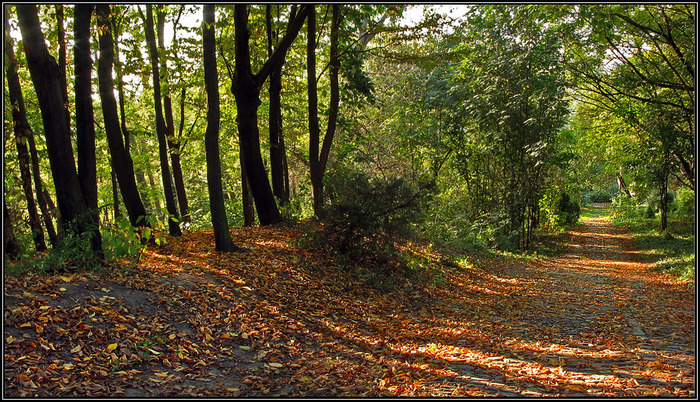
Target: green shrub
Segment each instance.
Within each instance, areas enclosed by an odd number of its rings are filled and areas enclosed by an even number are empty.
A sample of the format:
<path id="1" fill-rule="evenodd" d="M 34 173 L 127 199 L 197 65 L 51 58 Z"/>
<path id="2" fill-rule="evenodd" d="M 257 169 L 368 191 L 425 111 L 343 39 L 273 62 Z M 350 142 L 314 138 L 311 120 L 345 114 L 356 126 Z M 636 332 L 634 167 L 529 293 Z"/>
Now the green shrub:
<path id="1" fill-rule="evenodd" d="M 687 187 L 682 187 L 677 190 L 675 201 L 676 207 L 676 211 L 679 216 L 687 218 L 694 218 L 695 212 L 695 192 Z"/>
<path id="2" fill-rule="evenodd" d="M 580 207 L 577 201 L 572 199 L 567 193 L 562 193 L 558 202 L 556 210 L 557 216 L 557 225 L 564 227 L 571 226 L 577 223 L 579 219 L 580 213 Z"/>
<path id="3" fill-rule="evenodd" d="M 418 185 L 400 177 L 387 178 L 383 177 L 372 177 L 364 172 L 357 170 L 344 169 L 335 172 L 327 181 L 329 203 L 326 207 L 324 221 L 330 228 L 340 252 L 345 253 L 354 248 L 359 248 L 372 243 L 376 244 L 383 242 L 385 235 L 406 235 L 422 220 L 425 200 L 430 186 L 426 184 Z"/>
<path id="4" fill-rule="evenodd" d="M 612 217 L 615 222 L 620 223 L 632 221 L 641 217 L 636 197 L 630 197 L 623 193 L 619 193 L 616 197 L 613 198 L 612 207 Z"/>
<path id="5" fill-rule="evenodd" d="M 597 203 L 610 203 L 615 195 L 616 194 L 610 191 L 598 189 L 598 190 L 589 191 L 583 194 L 583 200 L 584 204 Z"/>

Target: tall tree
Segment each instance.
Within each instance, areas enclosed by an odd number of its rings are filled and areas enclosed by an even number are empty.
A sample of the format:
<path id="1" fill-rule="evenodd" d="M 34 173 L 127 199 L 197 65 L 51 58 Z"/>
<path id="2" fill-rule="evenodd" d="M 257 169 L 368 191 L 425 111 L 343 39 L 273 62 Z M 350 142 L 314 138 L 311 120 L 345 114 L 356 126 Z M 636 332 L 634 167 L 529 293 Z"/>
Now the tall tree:
<path id="1" fill-rule="evenodd" d="M 157 26 L 158 46 L 163 54 L 162 63 L 162 91 L 163 105 L 166 129 L 166 135 L 172 167 L 173 178 L 181 220 L 186 223 L 189 219 L 188 202 L 184 184 L 180 155 L 180 144 L 178 139 L 175 135 L 174 120 L 171 95 L 171 75 L 167 65 L 168 56 L 168 51 L 165 46 L 165 18 L 166 14 L 163 7 L 159 6 L 157 10 Z M 173 42 L 176 42 L 176 37 L 178 18 L 173 22 Z M 179 17 L 185 5 L 181 5 Z"/>
<path id="2" fill-rule="evenodd" d="M 97 186 L 94 116 L 92 100 L 92 61 L 90 53 L 90 32 L 91 22 L 94 5 L 80 4 L 75 6 L 74 13 L 74 50 L 75 78 L 74 82 L 75 94 L 75 110 L 78 168 L 78 175 L 83 193 L 89 212 L 89 223 L 92 230 L 92 249 L 101 253 L 101 236 L 99 230 L 98 199 Z"/>
<path id="3" fill-rule="evenodd" d="M 64 107 L 68 126 L 70 127 L 70 113 L 67 80 L 67 49 L 65 37 L 64 18 L 64 8 L 62 4 L 54 4 L 57 27 L 57 39 L 59 47 L 58 62 L 60 73 L 60 78 L 64 103 Z"/>
<path id="4" fill-rule="evenodd" d="M 110 6 L 105 4 L 98 4 L 96 9 L 99 37 L 98 82 L 107 139 L 113 163 L 113 167 L 119 183 L 119 188 L 132 226 L 147 226 L 145 219 L 147 214 L 136 184 L 132 159 L 126 151 L 120 129 L 116 100 L 114 96 L 114 84 L 112 76 L 113 59 L 114 55 L 110 19 Z"/>
<path id="5" fill-rule="evenodd" d="M 287 31 L 279 43 L 272 56 L 268 58 L 258 72 L 254 74 L 252 70 L 249 40 L 250 34 L 248 27 L 248 9 L 247 5 L 235 4 L 234 9 L 235 35 L 235 76 L 232 85 L 232 92 L 236 100 L 237 110 L 237 121 L 240 139 L 241 151 L 245 156 L 245 172 L 251 188 L 260 224 L 267 225 L 281 222 L 282 218 L 275 200 L 261 155 L 257 112 L 260 104 L 260 89 L 271 73 L 274 66 L 285 58 L 287 50 L 298 34 L 304 20 L 312 7 L 308 5 L 301 6 L 296 14 L 290 16 L 290 21 Z"/>
<path id="6" fill-rule="evenodd" d="M 4 241 L 3 246 L 3 252 L 4 256 L 7 255 L 10 259 L 14 259 L 18 256 L 20 252 L 20 248 L 19 243 L 17 240 L 11 220 L 9 211 L 6 200 L 3 196 L 4 215 L 3 222 L 3 237 Z"/>
<path id="7" fill-rule="evenodd" d="M 205 143 L 207 166 L 207 180 L 209 195 L 209 202 L 214 233 L 216 251 L 227 252 L 240 250 L 233 243 L 230 236 L 224 201 L 221 179 L 222 178 L 219 145 L 220 105 L 218 89 L 218 75 L 216 67 L 215 20 L 215 6 L 211 4 L 204 4 L 203 9 L 203 21 L 202 32 L 204 77 L 207 97 L 207 123 L 205 131 Z"/>
<path id="8" fill-rule="evenodd" d="M 162 106 L 160 80 L 159 57 L 157 48 L 153 22 L 153 13 L 151 4 L 147 4 L 146 9 L 145 26 L 150 58 L 152 66 L 152 75 L 155 109 L 156 129 L 158 138 L 161 173 L 165 196 L 167 212 L 170 216 L 168 220 L 169 228 L 169 233 L 173 236 L 180 236 L 182 232 L 176 219 L 179 215 L 173 187 L 172 178 L 168 158 L 166 131 L 166 124 L 164 118 Z"/>
<path id="9" fill-rule="evenodd" d="M 4 33 L 6 61 L 6 70 L 10 101 L 12 108 L 12 117 L 22 185 L 27 203 L 33 240 L 37 251 L 43 251 L 47 249 L 44 239 L 44 235 L 32 188 L 32 182 L 29 151 L 27 146 L 29 139 L 33 134 L 27 118 L 21 86 L 17 70 L 17 61 L 14 54 L 12 40 L 9 34 L 9 17 L 6 12 L 4 22 Z"/>
<path id="10" fill-rule="evenodd" d="M 76 170 L 69 128 L 66 120 L 60 78 L 60 72 L 56 61 L 48 52 L 39 21 L 36 5 L 18 5 L 17 9 L 27 62 L 37 95 L 41 111 L 50 163 L 56 189 L 56 195 L 62 219 L 66 222 L 73 222 L 77 224 L 78 231 L 82 233 L 87 231 L 87 223 L 85 219 L 88 209 Z"/>
<path id="11" fill-rule="evenodd" d="M 281 204 L 289 202 L 289 178 L 285 145 L 283 131 L 281 96 L 282 84 L 282 71 L 284 63 L 283 61 L 275 65 L 269 79 L 269 131 L 270 153 L 270 169 L 273 193 L 279 200 Z M 279 39 L 279 29 L 273 28 L 272 14 L 271 10 L 273 6 L 268 4 L 266 7 L 266 25 L 267 37 L 268 57 L 271 57 L 274 52 L 274 45 Z M 290 13 L 295 14 L 295 7 Z M 277 6 L 278 11 L 280 6 Z"/>
<path id="12" fill-rule="evenodd" d="M 316 68 L 316 17 L 315 10 L 311 11 L 308 18 L 307 61 L 309 127 L 310 138 L 309 143 L 309 161 L 314 209 L 316 217 L 322 217 L 324 204 L 323 187 L 323 180 L 337 124 L 339 100 L 339 86 L 338 73 L 340 69 L 340 64 L 338 50 L 338 36 L 340 21 L 340 5 L 333 3 L 330 37 L 330 68 L 329 72 L 330 84 L 330 99 L 328 123 L 322 146 L 320 143 L 320 130 L 318 116 L 318 96 Z"/>

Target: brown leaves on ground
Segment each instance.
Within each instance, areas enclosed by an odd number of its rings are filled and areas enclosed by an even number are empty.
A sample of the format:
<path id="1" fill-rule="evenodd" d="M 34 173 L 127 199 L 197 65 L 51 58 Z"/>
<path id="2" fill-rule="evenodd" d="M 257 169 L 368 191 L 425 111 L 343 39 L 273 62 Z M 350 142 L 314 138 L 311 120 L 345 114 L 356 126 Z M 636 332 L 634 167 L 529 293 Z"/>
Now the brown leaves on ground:
<path id="1" fill-rule="evenodd" d="M 373 289 L 349 264 L 341 266 L 328 254 L 299 247 L 300 232 L 290 227 L 260 227 L 232 229 L 235 244 L 251 249 L 250 253 L 216 253 L 211 232 L 190 233 L 147 251 L 137 267 L 99 274 L 5 277 L 5 396 L 127 396 L 506 396 L 695 396 L 695 346 L 693 290 L 655 272 L 634 253 L 628 238 L 603 222 L 593 222 L 570 234 L 569 251 L 558 257 L 513 260 L 470 257 L 470 263 L 442 265 L 442 279 L 436 283 L 415 281 L 386 294 Z M 436 265 L 447 257 L 416 244 L 409 249 Z"/>

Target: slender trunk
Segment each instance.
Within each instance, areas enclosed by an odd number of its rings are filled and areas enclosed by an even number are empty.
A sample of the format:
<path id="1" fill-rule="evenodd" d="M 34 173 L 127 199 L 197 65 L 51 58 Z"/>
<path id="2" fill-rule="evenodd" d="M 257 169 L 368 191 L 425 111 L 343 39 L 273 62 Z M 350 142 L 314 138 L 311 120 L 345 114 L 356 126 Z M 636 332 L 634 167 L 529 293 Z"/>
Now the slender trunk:
<path id="1" fill-rule="evenodd" d="M 205 142 L 207 166 L 207 179 L 211 216 L 214 233 L 216 251 L 225 252 L 237 251 L 239 248 L 231 241 L 225 207 L 221 179 L 221 166 L 219 148 L 219 131 L 220 117 L 218 85 L 218 75 L 216 67 L 215 36 L 215 6 L 211 4 L 204 4 L 203 9 L 203 23 L 202 31 L 203 49 L 203 60 L 207 101 L 207 123 L 205 131 Z"/>
<path id="2" fill-rule="evenodd" d="M 273 193 L 279 200 L 282 205 L 289 201 L 289 184 L 288 172 L 286 169 L 286 153 L 284 142 L 282 126 L 281 93 L 282 86 L 281 82 L 283 63 L 279 63 L 274 67 L 270 76 L 269 89 L 269 131 L 271 174 Z M 268 49 L 268 57 L 271 57 L 273 53 L 273 35 L 271 9 L 271 5 L 266 5 L 266 18 Z M 275 31 L 275 42 L 278 38 L 277 31 Z"/>
<path id="3" fill-rule="evenodd" d="M 245 156 L 243 152 L 239 152 L 239 159 L 241 167 L 241 185 L 242 205 L 244 221 L 244 226 L 253 226 L 255 223 L 255 213 L 254 200 L 248 179 L 246 175 L 245 160 Z M 239 143 L 241 140 L 239 136 Z"/>
<path id="4" fill-rule="evenodd" d="M 45 190 L 41 177 L 38 155 L 34 138 L 33 132 L 29 132 L 27 137 L 31 160 L 32 174 L 34 181 L 34 187 L 42 217 L 51 245 L 54 247 L 58 244 L 58 237 L 52 219 L 54 209 L 53 204 L 48 194 Z"/>
<path id="5" fill-rule="evenodd" d="M 173 167 L 173 171 L 175 178 L 177 195 L 181 212 L 181 220 L 186 223 L 190 221 L 189 206 L 184 184 L 184 179 L 180 159 L 180 151 L 182 148 L 181 140 L 183 135 L 185 116 L 185 101 L 186 89 L 183 85 L 180 104 L 180 119 L 178 135 L 174 142 L 172 155 Z"/>
<path id="6" fill-rule="evenodd" d="M 100 54 L 98 64 L 98 79 L 100 96 L 105 124 L 105 130 L 112 159 L 118 162 L 113 164 L 119 185 L 120 191 L 132 226 L 148 226 L 144 219 L 147 213 L 139 194 L 135 179 L 133 163 L 124 146 L 123 138 L 119 129 L 119 120 L 117 114 L 117 105 L 114 95 L 114 88 L 112 76 L 113 54 L 113 45 L 109 20 L 110 6 L 105 4 L 98 4 L 96 11 L 99 30 L 100 34 L 99 41 Z"/>
<path id="7" fill-rule="evenodd" d="M 71 124 L 70 117 L 69 102 L 67 86 L 67 56 L 66 58 L 67 53 L 65 35 L 65 30 L 63 25 L 64 15 L 64 9 L 62 4 L 54 4 L 57 23 L 57 36 L 59 48 L 59 56 L 58 65 L 60 72 L 59 76 L 60 80 L 65 111 L 65 115 L 69 129 Z"/>
<path id="8" fill-rule="evenodd" d="M 170 76 L 167 64 L 167 58 L 163 57 L 161 73 L 163 103 L 167 143 L 169 150 L 174 184 L 176 193 L 177 203 L 179 207 L 179 215 L 184 223 L 188 220 L 188 203 L 184 183 L 180 158 L 180 146 L 174 134 L 174 121 L 170 88 Z M 162 51 L 163 55 L 167 54 L 165 47 L 164 35 L 165 13 L 159 8 L 157 15 L 158 46 Z M 173 26 L 174 31 L 177 27 Z"/>
<path id="9" fill-rule="evenodd" d="M 160 158 L 161 174 L 164 190 L 167 211 L 170 216 L 168 220 L 170 236 L 179 236 L 182 234 L 178 222 L 172 218 L 179 216 L 173 190 L 172 178 L 168 161 L 168 155 L 166 135 L 166 125 L 164 119 L 161 100 L 161 95 L 158 51 L 157 51 L 153 21 L 152 5 L 147 3 L 146 8 L 147 11 L 145 24 L 146 26 L 146 39 L 148 43 L 149 51 L 152 67 L 152 75 L 154 95 L 156 128 L 159 146 L 159 154 Z"/>
<path id="10" fill-rule="evenodd" d="M 316 78 L 315 33 L 315 12 L 311 13 L 308 20 L 309 38 L 307 44 L 307 62 L 309 109 L 310 153 L 310 174 L 315 215 L 319 218 L 323 217 L 324 201 L 324 190 L 323 179 L 335 133 L 337 124 L 339 101 L 339 81 L 338 77 L 340 65 L 338 49 L 339 27 L 341 20 L 339 4 L 333 4 L 332 9 L 332 15 L 330 39 L 330 68 L 329 72 L 330 86 L 330 100 L 328 124 L 324 138 L 319 151 L 320 135 L 320 129 L 318 119 L 318 106 Z"/>
<path id="11" fill-rule="evenodd" d="M 120 204 L 118 183 L 114 169 L 114 162 L 110 159 L 110 164 L 112 168 L 110 173 L 112 186 L 113 209 L 114 213 L 114 219 L 120 218 L 122 216 L 119 205 Z"/>
<path id="12" fill-rule="evenodd" d="M 102 256 L 101 235 L 99 229 L 98 196 L 97 185 L 95 136 L 91 81 L 92 61 L 90 54 L 90 31 L 91 21 L 94 5 L 79 4 L 74 7 L 74 53 L 75 75 L 74 85 L 75 91 L 76 136 L 78 160 L 78 176 L 88 210 L 88 221 L 91 238 L 92 250 Z"/>
<path id="13" fill-rule="evenodd" d="M 316 75 L 316 12 L 314 6 L 307 19 L 307 83 L 309 134 L 309 155 L 310 177 L 312 189 L 313 206 L 316 217 L 321 218 L 322 214 L 323 193 L 322 179 L 320 175 L 319 160 L 320 127 L 318 117 L 318 95 Z"/>
<path id="14" fill-rule="evenodd" d="M 60 72 L 55 60 L 49 53 L 41 30 L 36 5 L 17 5 L 17 11 L 28 65 L 39 103 L 41 111 L 50 163 L 55 186 L 58 205 L 63 221 L 69 222 L 81 217 L 87 212 L 87 208 L 78 177 L 73 154 L 70 132 L 65 116 L 65 111 L 60 80 Z M 78 219 L 78 231 L 82 233 L 85 229 L 85 223 Z"/>
<path id="15" fill-rule="evenodd" d="M 3 253 L 11 259 L 15 259 L 19 256 L 20 252 L 20 247 L 14 232 L 13 226 L 11 221 L 8 207 L 5 198 L 3 197 L 4 210 L 3 227 L 4 234 Z"/>
<path id="16" fill-rule="evenodd" d="M 12 107 L 12 115 L 22 186 L 27 203 L 33 239 L 36 251 L 43 251 L 47 249 L 42 228 L 41 219 L 38 212 L 32 188 L 32 182 L 29 151 L 27 145 L 29 137 L 33 135 L 32 131 L 27 119 L 25 106 L 17 69 L 17 62 L 14 54 L 12 40 L 9 34 L 9 21 L 6 13 L 4 21 L 4 30 L 5 50 L 7 64 L 6 69 L 9 94 Z"/>
<path id="17" fill-rule="evenodd" d="M 112 20 L 113 26 L 113 34 L 114 38 L 113 42 L 114 56 L 114 70 L 116 78 L 118 94 L 119 97 L 120 127 L 123 138 L 125 151 L 130 157 L 130 134 L 126 125 L 125 104 L 126 100 L 124 94 L 123 83 L 122 64 L 120 60 L 119 41 L 120 28 L 121 22 L 117 24 L 117 18 L 115 15 Z"/>

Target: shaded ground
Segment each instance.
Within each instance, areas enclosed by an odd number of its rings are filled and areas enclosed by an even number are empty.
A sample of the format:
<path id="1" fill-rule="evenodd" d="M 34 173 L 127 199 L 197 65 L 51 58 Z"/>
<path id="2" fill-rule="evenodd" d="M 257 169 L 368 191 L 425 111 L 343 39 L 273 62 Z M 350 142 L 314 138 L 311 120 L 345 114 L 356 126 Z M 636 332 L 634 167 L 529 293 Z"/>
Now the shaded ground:
<path id="1" fill-rule="evenodd" d="M 390 294 L 375 291 L 348 267 L 338 266 L 330 256 L 297 247 L 300 233 L 286 227 L 234 229 L 234 242 L 253 251 L 242 254 L 220 254 L 214 251 L 212 232 L 191 233 L 145 253 L 137 267 L 100 275 L 5 278 L 4 300 L 4 396 L 398 396 L 695 396 L 695 293 L 688 287 L 652 270 L 644 255 L 636 253 L 630 238 L 602 218 L 592 218 L 568 234 L 567 251 L 558 256 L 515 260 L 470 258 L 470 263 L 443 265 L 444 274 L 432 282 L 402 286 Z M 436 263 L 446 257 L 425 247 L 413 246 L 413 251 Z"/>

